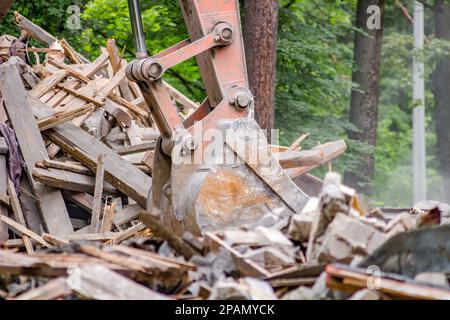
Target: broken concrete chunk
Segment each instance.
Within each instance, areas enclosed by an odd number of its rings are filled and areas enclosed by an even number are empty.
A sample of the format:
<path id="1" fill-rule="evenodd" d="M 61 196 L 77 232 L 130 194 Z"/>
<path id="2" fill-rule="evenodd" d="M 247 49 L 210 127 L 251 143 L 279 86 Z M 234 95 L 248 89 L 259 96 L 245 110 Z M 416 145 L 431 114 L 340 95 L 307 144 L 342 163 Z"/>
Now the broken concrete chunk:
<path id="1" fill-rule="evenodd" d="M 224 240 L 231 245 L 238 245 L 242 244 L 253 245 L 261 245 L 264 239 L 263 239 L 262 235 L 254 231 L 250 231 L 240 228 L 231 228 L 223 231 Z"/>
<path id="2" fill-rule="evenodd" d="M 250 295 L 246 288 L 241 285 L 231 278 L 221 280 L 217 281 L 212 289 L 211 295 L 209 300 L 250 300 Z"/>
<path id="3" fill-rule="evenodd" d="M 353 294 L 349 299 L 350 300 L 381 300 L 381 296 L 380 295 L 377 291 L 373 290 L 366 289 L 362 289 Z"/>
<path id="4" fill-rule="evenodd" d="M 307 203 L 300 214 L 296 214 L 292 216 L 290 222 L 288 232 L 289 237 L 293 240 L 303 242 L 307 242 L 311 231 L 311 227 L 314 221 L 314 219 L 318 211 L 319 199 L 317 198 L 311 198 Z"/>
<path id="5" fill-rule="evenodd" d="M 302 286 L 290 292 L 283 296 L 282 300 L 317 300 L 318 298 L 315 294 L 312 288 L 304 286 Z"/>
<path id="6" fill-rule="evenodd" d="M 280 271 L 295 264 L 295 250 L 282 250 L 282 248 L 270 247 L 265 247 L 258 249 L 254 250 L 250 250 L 242 256 L 256 263 L 261 266 L 268 271 L 273 272 Z"/>
<path id="7" fill-rule="evenodd" d="M 388 222 L 385 228 L 385 232 L 388 238 L 392 237 L 400 233 L 412 230 L 416 228 L 417 226 L 417 218 L 412 215 L 408 213 L 402 213 Z"/>
<path id="8" fill-rule="evenodd" d="M 342 214 L 338 214 L 328 228 L 324 236 L 322 244 L 317 255 L 318 262 L 330 262 L 340 259 L 349 258 L 355 255 L 366 255 L 372 252 L 380 245 L 386 241 L 387 237 L 382 233 L 364 223 L 357 218 L 352 217 Z"/>
<path id="9" fill-rule="evenodd" d="M 238 280 L 239 282 L 231 278 L 224 279 L 217 282 L 212 289 L 210 300 L 278 300 L 271 286 L 266 282 L 250 277 L 246 277 Z"/>
<path id="10" fill-rule="evenodd" d="M 255 230 L 262 238 L 264 242 L 264 244 L 276 245 L 289 246 L 293 246 L 292 242 L 280 231 L 276 229 L 259 226 Z"/>
<path id="11" fill-rule="evenodd" d="M 327 173 L 324 183 L 324 187 L 320 195 L 320 199 L 319 208 L 320 214 L 319 219 L 315 233 L 316 237 L 321 235 L 326 229 L 328 225 L 334 218 L 338 213 L 348 214 L 349 210 L 349 201 L 346 194 L 342 191 L 341 186 L 341 178 L 339 174 L 333 172 Z"/>
<path id="12" fill-rule="evenodd" d="M 247 277 L 240 280 L 240 284 L 246 287 L 252 300 L 276 300 L 278 299 L 269 283 L 255 278 Z"/>

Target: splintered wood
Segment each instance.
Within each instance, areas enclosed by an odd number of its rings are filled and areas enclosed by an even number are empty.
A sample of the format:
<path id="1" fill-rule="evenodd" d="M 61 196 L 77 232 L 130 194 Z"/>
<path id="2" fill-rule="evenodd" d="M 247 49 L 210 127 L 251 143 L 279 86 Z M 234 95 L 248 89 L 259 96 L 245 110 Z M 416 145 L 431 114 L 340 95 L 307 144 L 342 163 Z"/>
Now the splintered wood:
<path id="1" fill-rule="evenodd" d="M 155 172 L 155 186 L 162 190 L 171 208 L 171 183 L 163 187 L 156 174 L 164 169 L 156 148 L 160 134 L 138 85 L 126 77 L 127 62 L 121 55 L 123 51 L 113 39 L 108 39 L 99 57 L 91 62 L 75 50 L 66 40 L 57 38 L 16 12 L 15 19 L 25 41 L 28 35 L 42 44 L 43 48 L 29 48 L 38 58 L 35 66 L 31 66 L 19 56 L 6 56 L 0 67 L 0 124 L 10 129 L 15 134 L 0 134 L 0 298 L 15 300 L 86 299 L 254 299 L 279 298 L 299 286 L 312 286 L 325 269 L 320 260 L 338 256 L 328 238 L 319 238 L 322 233 L 340 241 L 346 236 L 335 224 L 344 221 L 349 226 L 370 231 L 371 238 L 362 249 L 370 251 L 381 233 L 350 216 L 350 210 L 359 207 L 355 194 L 350 189 L 338 190 L 349 212 L 332 215 L 317 235 L 309 239 L 310 228 L 317 216 L 316 206 L 308 213 L 301 209 L 310 196 L 321 196 L 322 205 L 335 205 L 337 200 L 329 197 L 320 179 L 308 174 L 313 169 L 328 163 L 346 150 L 345 141 L 338 141 L 321 145 L 309 150 L 303 150 L 300 145 L 308 135 L 303 135 L 289 147 L 269 146 L 262 134 L 257 138 L 273 152 L 270 170 L 259 164 L 247 164 L 297 215 L 275 223 L 266 215 L 254 224 L 206 232 L 202 237 L 186 232 L 179 234 L 170 226 L 163 223 L 159 206 L 161 199 L 152 200 L 152 176 Z M 187 97 L 165 80 L 158 82 L 167 89 L 166 101 L 173 102 L 186 125 L 203 115 L 209 106 L 208 99 L 201 105 Z M 230 148 L 247 163 L 245 144 L 234 146 L 226 140 Z M 356 278 L 357 274 L 343 274 L 342 270 L 326 269 L 339 282 L 339 277 Z M 343 257 L 353 256 L 353 238 L 348 236 Z M 310 259 L 306 251 L 309 242 L 318 260 Z M 267 211 L 276 214 L 279 209 L 267 206 Z M 12 43 L 17 39 L 8 36 L 4 42 Z M 13 172 L 15 162 L 18 166 L 17 173 Z"/>
<path id="2" fill-rule="evenodd" d="M 125 73 L 127 62 L 122 58 L 114 40 L 108 40 L 104 52 L 92 63 L 73 49 L 66 40 L 55 37 L 16 12 L 14 21 L 25 34 L 44 44 L 45 48 L 33 48 L 34 52 L 45 54 L 45 62 L 31 68 L 19 57 L 12 56 L 0 66 L 0 77 L 1 123 L 8 122 L 14 131 L 24 162 L 27 179 L 19 186 L 8 180 L 8 145 L 5 137 L 0 137 L 0 243 L 34 254 L 39 248 L 65 244 L 84 239 L 102 242 L 119 243 L 146 230 L 138 218 L 139 214 L 151 208 L 151 167 L 143 161 L 145 153 L 154 150 L 159 133 L 152 127 L 153 121 L 138 87 L 127 79 Z M 115 141 L 103 139 L 112 132 L 122 133 L 125 138 Z M 177 99 L 181 99 L 178 91 Z"/>

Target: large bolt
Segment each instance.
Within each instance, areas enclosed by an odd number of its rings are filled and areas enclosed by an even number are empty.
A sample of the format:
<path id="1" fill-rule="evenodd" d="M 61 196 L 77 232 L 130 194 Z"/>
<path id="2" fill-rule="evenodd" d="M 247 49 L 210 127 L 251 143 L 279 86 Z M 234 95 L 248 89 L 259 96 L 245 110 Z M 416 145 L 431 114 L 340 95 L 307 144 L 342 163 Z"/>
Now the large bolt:
<path id="1" fill-rule="evenodd" d="M 246 108 L 251 105 L 252 101 L 251 97 L 247 94 L 245 93 L 241 93 L 237 96 L 236 101 L 236 105 L 241 108 Z"/>
<path id="2" fill-rule="evenodd" d="M 227 41 L 230 41 L 232 39 L 233 33 L 232 29 L 230 27 L 226 27 L 222 29 L 221 34 L 221 38 Z"/>
<path id="3" fill-rule="evenodd" d="M 219 42 L 224 45 L 228 44 L 232 42 L 234 37 L 233 28 L 231 24 L 227 23 L 220 23 L 216 25 L 215 30 L 215 38 L 214 36 L 215 41 Z"/>
<path id="4" fill-rule="evenodd" d="M 184 148 L 182 148 L 186 151 L 192 152 L 196 150 L 198 148 L 198 144 L 192 136 L 188 136 L 184 141 Z"/>
<path id="5" fill-rule="evenodd" d="M 161 64 L 157 62 L 152 62 L 148 68 L 148 73 L 149 77 L 155 79 L 159 79 L 161 76 L 163 72 L 163 68 Z"/>
<path id="6" fill-rule="evenodd" d="M 164 71 L 162 65 L 156 61 L 150 58 L 145 59 L 139 59 L 134 61 L 127 66 L 127 75 L 130 80 L 135 81 L 153 81 L 160 78 Z"/>

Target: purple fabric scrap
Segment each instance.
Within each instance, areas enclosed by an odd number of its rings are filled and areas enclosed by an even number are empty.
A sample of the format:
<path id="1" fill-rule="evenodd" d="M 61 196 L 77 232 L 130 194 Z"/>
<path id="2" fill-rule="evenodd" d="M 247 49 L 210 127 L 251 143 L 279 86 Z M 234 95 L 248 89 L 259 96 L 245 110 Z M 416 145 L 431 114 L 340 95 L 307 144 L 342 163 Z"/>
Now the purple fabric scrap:
<path id="1" fill-rule="evenodd" d="M 23 167 L 24 167 L 24 163 L 15 134 L 14 130 L 4 123 L 0 123 L 0 136 L 4 137 L 9 150 L 7 154 L 9 175 L 14 184 L 17 191 L 19 191 L 20 180 Z"/>

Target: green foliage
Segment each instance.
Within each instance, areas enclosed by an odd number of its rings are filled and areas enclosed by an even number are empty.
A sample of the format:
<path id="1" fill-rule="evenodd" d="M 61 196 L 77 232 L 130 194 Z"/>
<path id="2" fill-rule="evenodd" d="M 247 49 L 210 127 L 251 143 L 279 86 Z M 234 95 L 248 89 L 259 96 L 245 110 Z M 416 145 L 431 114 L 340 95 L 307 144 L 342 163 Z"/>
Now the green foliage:
<path id="1" fill-rule="evenodd" d="M 123 57 L 128 60 L 134 59 L 134 46 L 127 6 L 127 2 L 123 0 L 93 0 L 87 4 L 82 15 L 83 31 L 79 39 L 79 47 L 89 56 L 98 56 L 100 46 L 104 46 L 108 38 L 115 38 L 119 47 L 123 49 Z M 188 36 L 177 0 L 156 1 L 142 1 L 142 17 L 149 54 L 155 54 L 187 38 Z M 194 58 L 169 70 L 164 77 L 168 82 L 200 102 L 204 97 L 203 88 Z"/>
<path id="2" fill-rule="evenodd" d="M 17 11 L 52 34 L 56 34 L 60 37 L 66 37 L 70 34 L 69 30 L 65 28 L 65 22 L 68 16 L 67 9 L 70 5 L 74 4 L 74 1 L 70 0 L 54 0 L 50 1 L 40 0 L 35 0 L 31 1 L 27 0 L 16 0 L 12 8 L 5 18 L 5 19 L 0 26 L 0 34 L 9 34 L 18 36 L 18 31 L 13 22 L 13 12 Z"/>
<path id="3" fill-rule="evenodd" d="M 348 140 L 346 130 L 356 130 L 347 119 L 350 93 L 352 86 L 351 78 L 352 54 L 352 47 L 348 42 L 352 33 L 352 13 L 354 9 L 353 1 L 335 1 L 310 0 L 306 1 L 297 1 L 289 6 L 289 1 L 281 2 L 279 17 L 279 30 L 276 111 L 276 122 L 277 128 L 281 129 L 281 142 L 289 145 L 300 133 L 311 133 L 305 145 L 310 147 L 316 144 L 343 138 L 347 140 L 349 146 L 349 153 L 336 162 L 338 170 L 351 170 L 356 161 L 364 154 L 371 151 L 369 147 L 356 141 Z"/>

